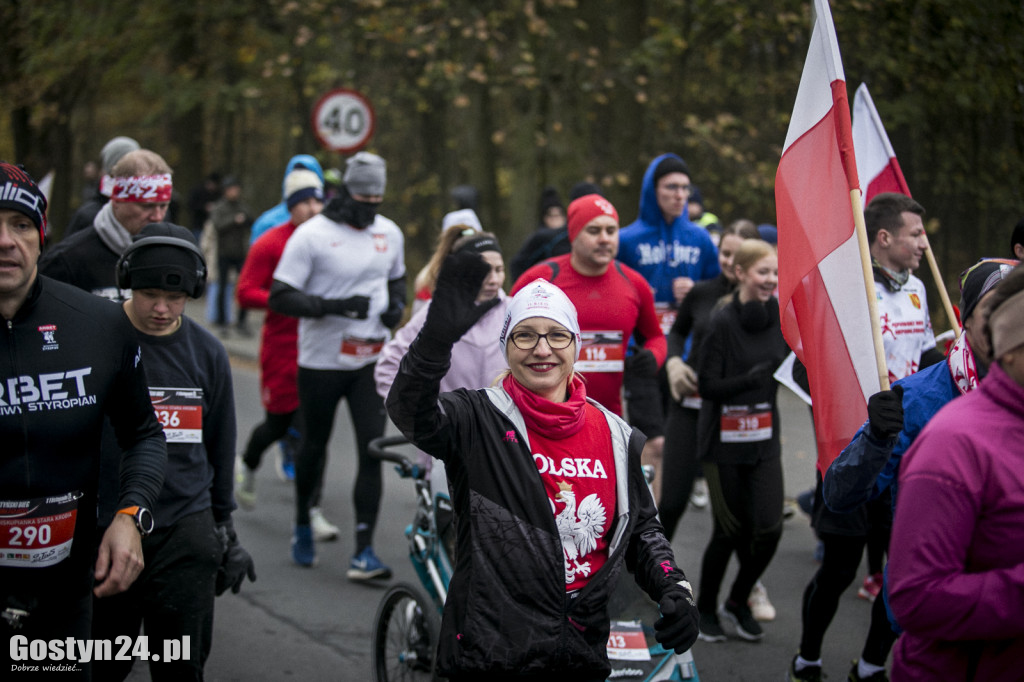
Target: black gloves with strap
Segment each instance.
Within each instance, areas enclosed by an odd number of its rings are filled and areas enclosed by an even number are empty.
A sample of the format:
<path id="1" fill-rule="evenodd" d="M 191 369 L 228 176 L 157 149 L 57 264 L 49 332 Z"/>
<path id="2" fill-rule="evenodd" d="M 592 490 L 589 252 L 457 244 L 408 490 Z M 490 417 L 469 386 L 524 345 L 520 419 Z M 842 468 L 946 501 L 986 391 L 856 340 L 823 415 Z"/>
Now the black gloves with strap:
<path id="1" fill-rule="evenodd" d="M 867 406 L 869 427 L 872 435 L 876 440 L 884 441 L 895 437 L 903 430 L 904 422 L 904 412 L 902 404 L 903 386 L 897 385 L 890 390 L 880 391 L 869 398 Z"/>
<path id="2" fill-rule="evenodd" d="M 661 616 L 654 624 L 656 640 L 664 647 L 681 654 L 692 647 L 699 634 L 699 613 L 690 591 L 681 585 L 668 591 L 662 596 L 659 605 Z"/>
<path id="3" fill-rule="evenodd" d="M 216 525 L 216 532 L 223 549 L 223 557 L 216 576 L 215 592 L 218 597 L 230 587 L 233 593 L 238 594 L 246 575 L 252 583 L 257 579 L 253 560 L 249 554 L 239 543 L 231 520 L 224 522 Z"/>
<path id="4" fill-rule="evenodd" d="M 476 252 L 465 250 L 447 256 L 443 262 L 420 336 L 438 345 L 452 346 L 485 314 L 500 302 L 499 297 L 477 305 L 475 301 L 491 266 Z"/>

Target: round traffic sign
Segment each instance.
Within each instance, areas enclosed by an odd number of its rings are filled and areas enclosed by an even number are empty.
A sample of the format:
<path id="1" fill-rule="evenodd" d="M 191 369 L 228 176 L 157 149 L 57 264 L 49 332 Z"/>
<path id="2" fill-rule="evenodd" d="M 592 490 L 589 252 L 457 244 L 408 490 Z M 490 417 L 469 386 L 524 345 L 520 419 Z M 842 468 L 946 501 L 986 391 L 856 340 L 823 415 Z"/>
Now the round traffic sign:
<path id="1" fill-rule="evenodd" d="M 366 145 L 374 132 L 375 124 L 374 112 L 367 98 L 358 92 L 346 89 L 337 89 L 327 93 L 321 97 L 313 108 L 312 121 L 314 133 L 319 141 L 326 149 L 342 153 L 350 153 L 358 150 Z"/>

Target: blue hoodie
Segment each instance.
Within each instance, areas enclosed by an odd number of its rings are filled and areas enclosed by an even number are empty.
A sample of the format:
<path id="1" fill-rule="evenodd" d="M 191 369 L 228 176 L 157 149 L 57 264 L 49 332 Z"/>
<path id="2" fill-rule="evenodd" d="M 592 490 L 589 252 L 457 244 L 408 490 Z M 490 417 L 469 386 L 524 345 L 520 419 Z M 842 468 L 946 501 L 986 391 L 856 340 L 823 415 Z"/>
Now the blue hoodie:
<path id="1" fill-rule="evenodd" d="M 638 219 L 620 231 L 618 259 L 639 272 L 654 289 L 655 303 L 668 303 L 674 308 L 676 304 L 672 291 L 672 281 L 679 277 L 690 277 L 694 282 L 713 278 L 720 273 L 717 252 L 708 232 L 688 220 L 685 205 L 683 213 L 670 224 L 666 222 L 658 205 L 654 177 L 655 170 L 662 160 L 669 157 L 680 158 L 673 154 L 663 154 L 652 161 L 645 172 L 640 199 Z"/>
<path id="2" fill-rule="evenodd" d="M 302 154 L 291 157 L 287 165 L 282 184 L 282 202 L 261 214 L 252 225 L 251 242 L 255 242 L 258 237 L 270 229 L 286 222 L 290 219 L 290 213 L 287 207 L 284 194 L 285 190 L 285 180 L 288 174 L 297 167 L 313 171 L 323 180 L 323 171 L 321 165 L 312 155 Z"/>

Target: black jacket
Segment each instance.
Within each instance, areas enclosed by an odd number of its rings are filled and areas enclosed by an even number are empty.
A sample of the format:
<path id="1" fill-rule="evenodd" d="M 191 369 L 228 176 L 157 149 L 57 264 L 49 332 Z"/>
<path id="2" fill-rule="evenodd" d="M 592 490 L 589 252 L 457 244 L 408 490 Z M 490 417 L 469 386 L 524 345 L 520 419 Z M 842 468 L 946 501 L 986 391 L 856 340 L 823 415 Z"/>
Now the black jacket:
<path id="1" fill-rule="evenodd" d="M 700 393 L 703 399 L 698 425 L 699 447 L 703 457 L 719 463 L 748 464 L 781 456 L 779 413 L 777 405 L 778 382 L 771 376 L 790 351 L 781 332 L 778 301 L 773 297 L 764 305 L 762 324 L 752 325 L 744 314 L 744 305 L 739 302 L 738 293 L 734 292 L 727 303 L 713 312 L 706 335 L 701 344 L 697 369 Z M 753 406 L 768 404 L 772 415 L 772 433 L 769 440 L 740 443 L 721 443 L 721 416 L 723 406 Z"/>
<path id="2" fill-rule="evenodd" d="M 533 459 L 522 416 L 504 389 L 459 390 L 439 395 L 439 382 L 448 370 L 451 355 L 418 336 L 401 363 L 387 401 L 388 412 L 398 427 L 416 446 L 445 462 L 455 512 L 457 533 L 456 564 L 445 607 L 438 652 L 438 673 L 479 675 L 481 679 L 540 674 L 564 680 L 606 677 L 610 671 L 605 648 L 609 631 L 608 601 L 624 563 L 635 575 L 636 581 L 655 601 L 686 576 L 676 565 L 639 464 L 644 437 L 602 407 L 611 431 L 616 464 L 616 519 L 610 531 L 609 560 L 572 599 L 566 594 L 561 542 L 549 501 Z"/>
<path id="3" fill-rule="evenodd" d="M 59 563 L 44 568 L 0 567 L 0 598 L 16 593 L 26 596 L 82 595 L 89 592 L 95 545 L 96 505 L 101 433 L 104 415 L 109 417 L 122 450 L 120 504 L 152 507 L 161 488 L 166 460 L 166 443 L 150 400 L 137 337 L 121 307 L 70 286 L 39 275 L 27 299 L 12 320 L 0 319 L 0 387 L 0 501 L 14 501 L 81 493 L 70 556 Z"/>

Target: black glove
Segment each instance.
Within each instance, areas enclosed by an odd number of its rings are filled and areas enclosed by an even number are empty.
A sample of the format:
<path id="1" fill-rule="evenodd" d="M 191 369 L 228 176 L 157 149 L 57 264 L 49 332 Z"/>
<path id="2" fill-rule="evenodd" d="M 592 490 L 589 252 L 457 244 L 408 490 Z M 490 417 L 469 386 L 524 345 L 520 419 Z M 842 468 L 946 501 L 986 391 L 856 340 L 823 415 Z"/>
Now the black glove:
<path id="1" fill-rule="evenodd" d="M 661 618 L 655 622 L 654 627 L 656 631 L 655 638 L 664 647 L 680 654 L 691 648 L 699 634 L 699 613 L 690 592 L 680 586 L 664 594 L 659 604 Z"/>
<path id="2" fill-rule="evenodd" d="M 385 312 L 380 315 L 381 322 L 389 329 L 396 327 L 401 320 L 405 307 L 397 304 L 391 304 Z"/>
<path id="3" fill-rule="evenodd" d="M 774 380 L 773 375 L 779 363 L 772 361 L 764 361 L 752 367 L 746 374 L 750 381 L 752 386 L 758 388 L 768 385 Z"/>
<path id="4" fill-rule="evenodd" d="M 642 348 L 635 351 L 633 355 L 625 357 L 624 366 L 625 371 L 637 376 L 644 377 L 652 377 L 656 375 L 658 370 L 658 366 L 656 358 L 651 350 L 646 348 Z"/>
<path id="5" fill-rule="evenodd" d="M 218 597 L 230 587 L 233 593 L 238 594 L 246 575 L 252 583 L 257 579 L 253 560 L 249 554 L 239 543 L 232 522 L 229 520 L 216 526 L 216 532 L 223 549 L 223 557 L 216 576 L 216 583 L 215 592 Z"/>
<path id="6" fill-rule="evenodd" d="M 354 319 L 367 319 L 370 300 L 367 296 L 353 296 L 342 299 L 322 299 L 322 309 L 325 314 L 342 316 Z"/>
<path id="7" fill-rule="evenodd" d="M 903 386 L 897 385 L 890 390 L 880 391 L 869 398 L 867 406 L 868 420 L 872 436 L 877 440 L 884 441 L 895 437 L 903 430 L 904 422 L 904 412 L 902 404 Z"/>
<path id="8" fill-rule="evenodd" d="M 474 302 L 491 267 L 477 252 L 465 250 L 447 256 L 442 264 L 426 318 L 420 334 L 436 342 L 452 346 L 487 312 L 501 302 L 498 297 L 478 305 Z"/>

